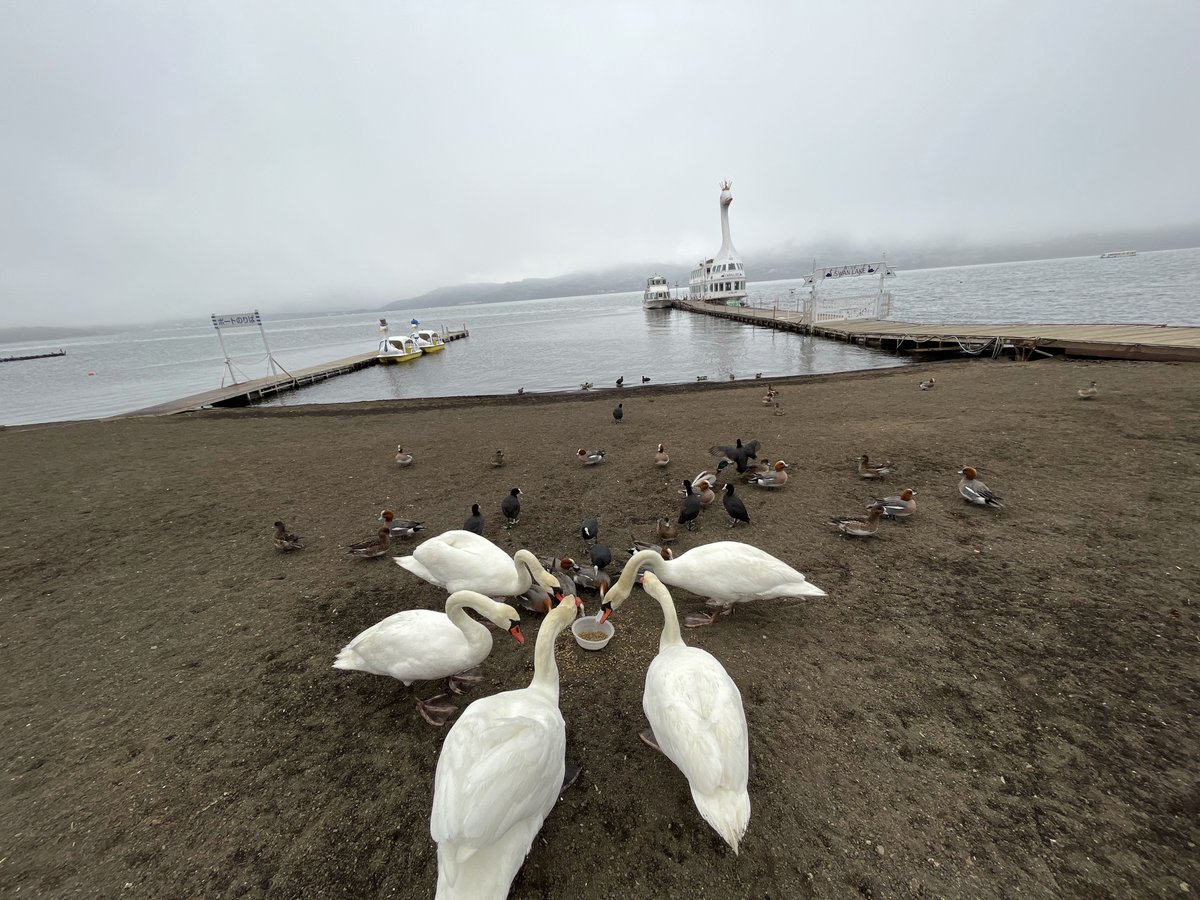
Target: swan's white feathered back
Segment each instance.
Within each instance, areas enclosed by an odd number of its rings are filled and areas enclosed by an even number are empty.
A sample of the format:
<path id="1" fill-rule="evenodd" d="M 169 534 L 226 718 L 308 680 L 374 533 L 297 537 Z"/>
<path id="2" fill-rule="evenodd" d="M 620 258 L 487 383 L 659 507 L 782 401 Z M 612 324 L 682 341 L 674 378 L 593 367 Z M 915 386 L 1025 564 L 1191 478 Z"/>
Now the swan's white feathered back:
<path id="1" fill-rule="evenodd" d="M 339 653 L 333 664 L 336 668 L 362 671 L 395 678 L 407 685 L 415 681 L 439 679 L 453 675 L 478 665 L 489 655 L 493 642 L 491 634 L 485 626 L 467 617 L 461 629 L 445 613 L 428 610 L 405 610 L 388 617 L 357 635 Z"/>
<path id="2" fill-rule="evenodd" d="M 506 552 L 484 537 L 462 530 L 451 530 L 430 539 L 418 546 L 411 556 L 394 558 L 397 564 L 421 578 L 450 591 L 473 590 L 485 594 L 511 596 L 521 591 L 515 590 L 520 579 L 514 561 Z"/>
<path id="3" fill-rule="evenodd" d="M 718 660 L 702 649 L 680 645 L 664 646 L 648 668 L 642 705 L 662 751 L 687 778 L 695 804 L 705 819 L 736 852 L 751 815 L 748 788 L 748 730 L 740 691 Z"/>
<path id="4" fill-rule="evenodd" d="M 782 561 L 752 545 L 731 541 L 721 541 L 695 547 L 654 569 L 665 583 L 678 586 L 704 597 L 723 603 L 744 602 L 757 599 L 796 596 L 824 596 L 825 592 L 808 582 L 804 575 Z"/>

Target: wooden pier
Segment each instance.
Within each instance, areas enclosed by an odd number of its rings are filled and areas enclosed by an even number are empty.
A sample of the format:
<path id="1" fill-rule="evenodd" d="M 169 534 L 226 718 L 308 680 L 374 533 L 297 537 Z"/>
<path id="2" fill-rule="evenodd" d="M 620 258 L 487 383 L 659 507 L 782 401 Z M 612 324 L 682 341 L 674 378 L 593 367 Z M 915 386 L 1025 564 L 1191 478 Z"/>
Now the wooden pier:
<path id="1" fill-rule="evenodd" d="M 880 320 L 846 320 L 809 323 L 800 312 L 758 307 L 727 307 L 677 300 L 674 307 L 755 325 L 840 340 L 895 353 L 985 356 L 1009 355 L 1021 361 L 1036 356 L 1066 355 L 1075 357 L 1167 361 L 1200 361 L 1200 327 L 1135 324 L 922 324 Z"/>
<path id="2" fill-rule="evenodd" d="M 296 370 L 288 374 L 275 375 L 229 385 L 123 414 L 128 417 L 167 415 L 213 407 L 233 407 L 248 406 L 273 396 L 378 364 L 377 353 L 373 351 L 318 366 Z M 438 332 L 446 343 L 468 337 L 469 333 L 465 326 L 461 330 Z"/>

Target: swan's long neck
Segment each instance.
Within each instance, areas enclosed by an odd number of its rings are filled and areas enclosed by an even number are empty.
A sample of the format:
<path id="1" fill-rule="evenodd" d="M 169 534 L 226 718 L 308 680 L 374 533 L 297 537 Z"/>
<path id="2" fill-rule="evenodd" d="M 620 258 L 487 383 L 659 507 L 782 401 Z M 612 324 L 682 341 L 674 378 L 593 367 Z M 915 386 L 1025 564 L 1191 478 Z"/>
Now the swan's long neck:
<path id="1" fill-rule="evenodd" d="M 534 566 L 542 568 L 540 563 L 530 551 L 521 548 L 513 555 L 516 574 L 517 584 L 513 593 L 514 596 L 522 594 L 530 588 L 533 582 Z"/>
<path id="2" fill-rule="evenodd" d="M 491 599 L 479 594 L 475 597 L 461 595 L 468 593 L 460 591 L 448 598 L 445 609 L 446 614 L 452 623 L 462 631 L 471 645 L 478 645 L 481 639 L 490 640 L 490 633 L 485 626 L 471 618 L 466 612 L 466 608 L 472 608 L 484 615 L 488 615 L 480 606 L 480 601 L 485 600 L 492 603 Z"/>
<path id="3" fill-rule="evenodd" d="M 732 246 L 729 222 L 729 205 L 732 201 L 732 196 L 725 191 L 721 194 L 720 207 L 722 234 L 722 245 L 715 259 L 719 261 L 731 257 L 737 257 L 737 250 Z"/>
<path id="4" fill-rule="evenodd" d="M 559 673 L 555 656 L 555 640 L 575 614 L 574 598 L 565 600 L 543 620 L 536 639 L 534 659 L 534 674 L 530 687 L 548 693 L 557 704 L 559 695 Z"/>
<path id="5" fill-rule="evenodd" d="M 604 598 L 615 610 L 627 599 L 630 594 L 639 569 L 644 566 L 662 577 L 664 570 L 664 565 L 667 561 L 663 559 L 660 553 L 654 550 L 642 550 L 632 555 L 626 564 L 618 580 L 605 594 Z"/>
<path id="6" fill-rule="evenodd" d="M 662 611 L 664 619 L 663 629 L 660 638 L 660 651 L 669 646 L 686 646 L 682 639 L 676 611 L 671 595 L 665 588 L 661 587 L 653 590 L 647 588 L 647 592 L 657 601 Z"/>

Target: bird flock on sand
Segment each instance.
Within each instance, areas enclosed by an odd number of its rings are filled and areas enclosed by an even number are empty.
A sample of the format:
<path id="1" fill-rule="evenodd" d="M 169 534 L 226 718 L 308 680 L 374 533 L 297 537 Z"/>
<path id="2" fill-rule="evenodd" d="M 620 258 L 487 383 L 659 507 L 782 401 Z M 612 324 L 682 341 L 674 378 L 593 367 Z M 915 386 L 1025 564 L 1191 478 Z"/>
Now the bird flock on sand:
<path id="1" fill-rule="evenodd" d="M 460 528 L 429 537 L 394 561 L 405 571 L 448 592 L 443 611 L 409 609 L 396 612 L 352 638 L 335 657 L 333 667 L 395 678 L 405 685 L 445 682 L 445 689 L 414 701 L 420 717 L 441 728 L 458 712 L 451 699 L 483 681 L 480 668 L 492 651 L 492 631 L 467 610 L 524 645 L 520 609 L 545 615 L 535 640 L 533 674 L 530 684 L 470 702 L 448 731 L 434 773 L 430 833 L 438 845 L 437 898 L 504 898 L 552 807 L 581 770 L 566 758 L 565 724 L 560 708 L 554 639 L 574 622 L 582 607 L 581 591 L 597 591 L 601 606 L 595 620 L 602 626 L 640 585 L 664 615 L 659 651 L 644 675 L 643 710 L 649 725 L 639 738 L 668 757 L 686 778 L 698 814 L 736 854 L 749 824 L 751 805 L 748 789 L 749 733 L 739 688 L 711 653 L 685 644 L 669 586 L 705 598 L 711 612 L 686 615 L 684 627 L 711 625 L 743 603 L 826 595 L 791 565 L 748 543 L 720 539 L 677 554 L 669 547 L 684 529 L 694 531 L 720 491 L 728 529 L 751 524 L 751 516 L 733 481 L 767 495 L 787 489 L 789 463 L 759 458 L 760 440 L 708 447 L 717 464 L 682 480 L 678 515 L 657 518 L 654 543 L 633 538 L 615 581 L 607 572 L 615 557 L 601 538 L 601 516 L 588 516 L 578 525 L 587 560 L 518 549 L 511 555 L 484 536 L 486 521 L 477 502 Z M 894 495 L 874 497 L 861 514 L 832 516 L 827 522 L 843 537 L 866 538 L 877 534 L 882 521 L 909 522 L 917 512 L 916 489 L 907 486 Z M 393 542 L 419 536 L 426 525 L 383 509 L 375 536 L 348 546 L 351 556 L 376 559 L 390 554 Z M 1004 500 L 983 482 L 977 467 L 966 465 L 959 470 L 958 495 L 969 505 L 1003 509 Z M 898 472 L 898 466 L 863 454 L 855 461 L 858 478 L 877 483 Z M 503 530 L 520 526 L 522 489 L 513 485 L 500 500 Z M 303 551 L 303 540 L 276 520 L 272 543 L 279 552 Z M 665 444 L 646 451 L 646 464 L 665 469 L 672 461 Z M 579 448 L 575 458 L 586 467 L 606 462 L 606 450 Z M 400 469 L 414 466 L 414 455 L 397 446 L 395 461 Z M 499 448 L 488 461 L 494 469 L 505 466 L 505 452 Z M 1097 397 L 1096 382 L 1076 392 L 1081 400 Z M 622 424 L 626 411 L 621 403 L 612 410 L 613 422 Z M 777 392 L 769 387 L 763 405 L 777 404 Z M 922 392 L 933 388 L 933 377 L 919 384 Z"/>

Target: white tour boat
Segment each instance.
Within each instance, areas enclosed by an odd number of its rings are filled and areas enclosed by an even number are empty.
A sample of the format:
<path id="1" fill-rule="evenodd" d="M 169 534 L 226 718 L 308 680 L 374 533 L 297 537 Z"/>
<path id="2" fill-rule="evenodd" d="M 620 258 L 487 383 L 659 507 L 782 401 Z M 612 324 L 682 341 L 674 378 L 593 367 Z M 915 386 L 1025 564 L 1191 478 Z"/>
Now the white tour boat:
<path id="1" fill-rule="evenodd" d="M 380 363 L 396 363 L 408 361 L 419 358 L 423 353 L 411 336 L 405 335 L 403 336 L 387 337 L 380 341 L 377 357 Z"/>
<path id="2" fill-rule="evenodd" d="M 671 292 L 666 279 L 660 275 L 656 274 L 647 280 L 643 298 L 643 309 L 655 309 L 670 308 L 672 300 Z"/>
<path id="3" fill-rule="evenodd" d="M 1124 250 L 1122 251 L 1109 251 L 1101 254 L 1100 258 L 1102 259 L 1137 256 L 1137 250 Z"/>
<path id="4" fill-rule="evenodd" d="M 689 282 L 689 299 L 736 306 L 746 297 L 746 281 L 742 261 L 731 241 L 728 216 L 728 208 L 732 201 L 731 182 L 724 181 L 720 198 L 720 209 L 722 232 L 722 246 L 714 257 L 701 261 L 692 271 Z"/>

